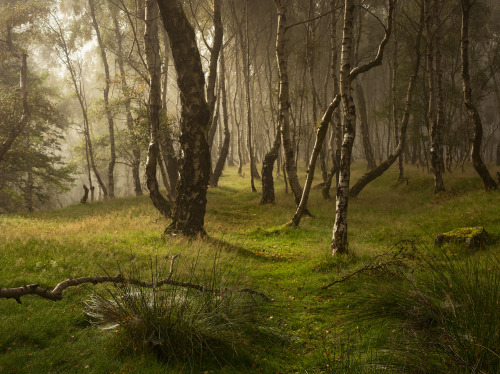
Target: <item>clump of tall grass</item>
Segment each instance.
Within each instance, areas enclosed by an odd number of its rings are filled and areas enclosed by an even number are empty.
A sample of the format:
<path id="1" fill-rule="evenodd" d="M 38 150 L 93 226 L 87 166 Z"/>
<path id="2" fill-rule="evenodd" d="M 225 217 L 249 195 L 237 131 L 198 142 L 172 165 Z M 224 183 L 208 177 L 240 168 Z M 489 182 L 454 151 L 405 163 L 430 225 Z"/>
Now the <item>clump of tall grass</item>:
<path id="1" fill-rule="evenodd" d="M 500 271 L 498 258 L 490 254 L 472 257 L 451 257 L 441 252 L 428 254 L 422 255 L 418 266 L 410 272 L 402 272 L 400 277 L 388 281 L 382 278 L 370 278 L 367 291 L 358 301 L 361 306 L 360 318 L 368 322 L 391 321 L 397 333 L 392 336 L 391 349 L 399 352 L 402 364 L 411 366 L 413 372 L 495 373 L 500 372 Z"/>
<path id="2" fill-rule="evenodd" d="M 181 281 L 172 273 L 172 266 L 168 277 L 176 283 L 150 288 L 142 287 L 132 284 L 126 284 L 120 287 L 109 288 L 106 296 L 95 294 L 87 302 L 86 311 L 95 323 L 106 329 L 112 329 L 117 331 L 123 347 L 142 352 L 154 352 L 161 360 L 187 363 L 191 366 L 198 366 L 207 361 L 223 364 L 237 358 L 244 361 L 252 347 L 253 338 L 266 337 L 267 332 L 264 320 L 265 297 L 241 287 L 241 283 L 234 271 L 226 271 L 217 265 L 217 258 L 209 271 L 197 271 L 195 264 L 191 266 Z M 166 274 L 156 266 L 150 272 L 152 283 L 158 282 Z M 137 269 L 133 269 L 131 279 L 138 274 Z"/>

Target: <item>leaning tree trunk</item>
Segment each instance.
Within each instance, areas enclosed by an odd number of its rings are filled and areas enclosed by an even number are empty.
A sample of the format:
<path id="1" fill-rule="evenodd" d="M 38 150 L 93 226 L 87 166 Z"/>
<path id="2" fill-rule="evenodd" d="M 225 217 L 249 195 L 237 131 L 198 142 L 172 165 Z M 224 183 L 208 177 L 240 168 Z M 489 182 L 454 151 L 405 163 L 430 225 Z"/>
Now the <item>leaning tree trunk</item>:
<path id="1" fill-rule="evenodd" d="M 380 176 L 394 163 L 396 159 L 400 159 L 402 151 L 404 148 L 406 137 L 406 132 L 409 120 L 415 83 L 417 78 L 421 60 L 420 45 L 421 37 L 424 23 L 423 18 L 423 10 L 422 10 L 419 30 L 416 38 L 415 47 L 416 54 L 415 59 L 413 72 L 408 84 L 405 107 L 402 121 L 401 122 L 400 132 L 397 136 L 398 142 L 397 146 L 393 152 L 388 156 L 386 160 L 382 162 L 375 168 L 367 172 L 349 189 L 349 197 L 356 197 L 362 190 L 368 184 Z M 394 120 L 396 123 L 396 118 Z"/>
<path id="2" fill-rule="evenodd" d="M 124 103 L 126 115 L 126 124 L 130 139 L 130 143 L 132 147 L 132 175 L 134 182 L 134 190 L 137 197 L 143 195 L 140 178 L 140 162 L 141 152 L 134 135 L 133 136 L 134 129 L 134 125 L 131 108 L 130 90 L 128 86 L 126 77 L 127 77 L 124 66 L 123 39 L 123 35 L 121 34 L 116 12 L 117 12 L 117 8 L 110 4 L 110 10 L 113 20 L 114 31 L 118 49 L 117 54 L 117 60 L 119 68 L 122 91 L 124 98 Z"/>
<path id="3" fill-rule="evenodd" d="M 146 23 L 144 36 L 145 44 L 145 51 L 148 70 L 150 78 L 149 112 L 150 128 L 150 140 L 146 165 L 146 184 L 148 188 L 150 197 L 154 205 L 163 216 L 168 217 L 172 217 L 172 204 L 160 193 L 157 177 L 157 166 L 160 159 L 159 133 L 160 125 L 160 110 L 162 105 L 161 96 L 161 61 L 158 32 L 158 7 L 155 0 L 146 0 Z"/>
<path id="4" fill-rule="evenodd" d="M 487 191 L 497 189 L 498 185 L 491 176 L 486 166 L 481 158 L 481 145 L 483 132 L 481 118 L 472 98 L 472 91 L 470 82 L 469 63 L 468 49 L 469 41 L 469 22 L 471 5 L 469 0 L 462 0 L 462 16 L 461 39 L 462 80 L 463 86 L 463 92 L 465 105 L 469 116 L 474 125 L 474 135 L 472 149 L 472 159 L 474 168 L 481 178 Z"/>
<path id="5" fill-rule="evenodd" d="M 340 96 L 337 95 L 327 109 L 321 121 L 317 130 L 315 143 L 308 167 L 306 181 L 302 195 L 301 200 L 289 225 L 294 227 L 298 226 L 307 206 L 308 198 L 315 172 L 316 164 L 318 156 L 322 150 L 324 140 L 326 136 L 331 119 L 334 111 L 338 106 L 340 102 Z"/>
<path id="6" fill-rule="evenodd" d="M 97 38 L 105 73 L 105 87 L 103 92 L 104 104 L 108 125 L 110 140 L 110 160 L 108 166 L 108 191 L 110 199 L 115 197 L 114 188 L 114 169 L 116 162 L 116 156 L 113 115 L 112 115 L 109 102 L 109 93 L 111 82 L 106 50 L 102 38 L 95 14 L 95 7 L 94 0 L 88 0 L 93 27 L 96 33 Z"/>
<path id="7" fill-rule="evenodd" d="M 293 148 L 290 135 L 289 112 L 290 103 L 289 94 L 289 86 L 287 66 L 287 59 L 285 50 L 286 44 L 285 36 L 286 30 L 286 20 L 287 4 L 288 0 L 274 0 L 278 13 L 278 32 L 276 46 L 276 54 L 278 65 L 280 83 L 279 102 L 279 120 L 281 124 L 282 143 L 284 150 L 286 171 L 288 179 L 297 206 L 300 202 L 302 194 L 302 188 L 299 183 L 295 161 Z"/>
<path id="8" fill-rule="evenodd" d="M 210 111 L 205 98 L 205 80 L 195 34 L 193 29 L 186 17 L 179 0 L 158 0 L 161 16 L 170 41 L 171 50 L 177 74 L 177 82 L 179 88 L 182 108 L 180 146 L 182 156 L 179 165 L 180 178 L 177 184 L 177 194 L 172 222 L 166 231 L 191 235 L 206 233 L 203 227 L 207 201 L 206 197 L 210 171 L 210 152 L 207 140 L 207 128 L 210 118 Z"/>
<path id="9" fill-rule="evenodd" d="M 220 54 L 220 89 L 221 95 L 223 116 L 224 130 L 224 140 L 221 148 L 219 154 L 215 169 L 213 173 L 212 173 L 210 185 L 214 187 L 218 186 L 218 181 L 222 173 L 226 160 L 227 156 L 229 152 L 230 136 L 228 120 L 228 112 L 226 91 L 225 80 L 225 72 L 226 74 L 225 63 L 224 51 L 222 48 Z"/>
<path id="10" fill-rule="evenodd" d="M 350 168 L 352 149 L 355 137 L 355 129 L 356 111 L 352 95 L 351 82 L 360 74 L 368 71 L 374 67 L 381 64 L 384 49 L 390 37 L 394 7 L 394 0 L 389 0 L 389 10 L 385 34 L 379 46 L 377 54 L 375 58 L 364 65 L 358 66 L 351 70 L 351 60 L 352 48 L 354 8 L 355 8 L 353 0 L 346 0 L 344 11 L 344 23 L 341 58 L 340 83 L 340 92 L 342 99 L 344 123 L 344 129 L 339 170 L 340 174 L 336 198 L 336 213 L 331 244 L 332 255 L 338 254 L 348 253 L 347 228 L 347 221 L 350 177 Z"/>

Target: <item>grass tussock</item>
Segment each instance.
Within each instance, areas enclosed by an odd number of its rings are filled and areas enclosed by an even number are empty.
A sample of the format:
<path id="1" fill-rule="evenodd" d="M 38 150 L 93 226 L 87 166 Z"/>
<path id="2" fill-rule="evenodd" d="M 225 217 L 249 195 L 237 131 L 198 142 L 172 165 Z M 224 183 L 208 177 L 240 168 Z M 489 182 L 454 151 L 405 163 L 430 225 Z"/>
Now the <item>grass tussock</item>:
<path id="1" fill-rule="evenodd" d="M 383 277 L 370 278 L 370 283 L 364 283 L 366 289 L 358 302 L 360 306 L 358 318 L 365 323 L 380 324 L 389 321 L 396 326 L 390 339 L 389 352 L 398 357 L 395 367 L 413 372 L 431 373 L 492 373 L 500 371 L 500 264 L 498 258 L 491 254 L 480 257 L 452 257 L 443 252 L 438 252 L 428 249 L 423 249 L 418 266 L 393 278 L 389 282 Z"/>
<path id="2" fill-rule="evenodd" d="M 211 362 L 221 367 L 236 360 L 241 364 L 247 362 L 256 338 L 267 339 L 276 336 L 266 325 L 268 302 L 263 295 L 243 291 L 248 291 L 235 269 L 223 270 L 215 255 L 211 270 L 200 272 L 195 263 L 188 266 L 189 270 L 180 280 L 177 275 L 171 279 L 192 285 L 201 285 L 203 290 L 177 285 L 164 285 L 160 287 L 146 288 L 128 284 L 121 287 L 108 288 L 106 295 L 94 293 L 86 303 L 86 312 L 93 322 L 105 330 L 113 330 L 118 333 L 116 337 L 123 349 L 135 352 L 155 354 L 163 362 L 185 363 L 192 370 Z M 151 269 L 150 280 L 154 283 L 173 275 L 162 271 L 167 267 L 156 264 Z M 140 273 L 132 267 L 130 278 L 136 278 Z"/>

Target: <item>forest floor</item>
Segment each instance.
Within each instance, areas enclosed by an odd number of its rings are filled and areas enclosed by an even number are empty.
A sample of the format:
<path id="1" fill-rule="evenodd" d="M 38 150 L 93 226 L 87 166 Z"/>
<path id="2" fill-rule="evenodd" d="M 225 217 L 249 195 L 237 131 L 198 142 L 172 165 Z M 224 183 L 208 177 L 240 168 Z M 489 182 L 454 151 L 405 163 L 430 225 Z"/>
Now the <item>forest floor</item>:
<path id="1" fill-rule="evenodd" d="M 4 288 L 36 283 L 49 287 L 67 278 L 129 271 L 132 262 L 146 280 L 151 278 L 151 264 L 167 256 L 180 254 L 175 274 L 182 280 L 183 271 L 196 259 L 197 270 L 210 269 L 215 258 L 246 286 L 264 293 L 273 300 L 263 312 L 266 323 L 284 339 L 259 341 L 246 348 L 246 359 L 192 366 L 177 362 L 164 363 L 152 354 L 134 352 L 122 347 L 116 330 L 105 330 L 95 327 L 84 312 L 84 306 L 94 289 L 103 291 L 103 286 L 83 286 L 67 289 L 61 302 L 53 302 L 34 296 L 23 297 L 21 305 L 12 300 L 0 300 L 0 373 L 107 373 L 208 372 L 319 373 L 419 371 L 406 362 L 394 346 L 408 331 L 395 317 L 377 320 L 362 318 L 368 283 L 382 282 L 383 274 L 360 275 L 326 289 L 322 287 L 368 264 L 376 255 L 390 250 L 402 240 L 409 240 L 420 251 L 434 251 L 434 235 L 461 227 L 482 226 L 495 238 L 484 249 L 470 253 L 460 244 L 446 246 L 440 250 L 470 258 L 494 258 L 494 271 L 498 270 L 500 227 L 500 192 L 483 192 L 481 181 L 470 170 L 445 174 L 447 192 L 433 197 L 433 176 L 415 168 L 406 168 L 407 181 L 396 182 L 396 169 L 391 169 L 349 202 L 349 255 L 332 258 L 329 249 L 335 210 L 335 200 L 323 201 L 320 190 L 313 190 L 309 202 L 312 218 L 304 218 L 299 229 L 284 228 L 294 213 L 293 198 L 284 192 L 283 178 L 276 179 L 276 204 L 260 206 L 260 194 L 251 192 L 249 178 L 238 176 L 235 168 L 228 168 L 219 182 L 220 188 L 209 188 L 207 211 L 205 220 L 208 237 L 191 240 L 179 237 L 163 237 L 162 233 L 168 223 L 155 210 L 147 196 L 72 206 L 57 210 L 0 215 L 0 286 Z M 444 354 L 437 367 L 419 368 L 423 372 L 446 371 L 451 359 Z M 364 164 L 354 164 L 354 182 L 364 170 Z"/>

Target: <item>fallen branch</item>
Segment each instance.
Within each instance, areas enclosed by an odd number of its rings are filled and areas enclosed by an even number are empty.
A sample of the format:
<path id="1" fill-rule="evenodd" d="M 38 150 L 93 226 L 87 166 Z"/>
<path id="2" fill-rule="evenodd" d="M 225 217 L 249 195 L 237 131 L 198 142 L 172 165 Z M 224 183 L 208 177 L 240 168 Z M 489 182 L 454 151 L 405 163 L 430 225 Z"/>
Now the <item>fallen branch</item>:
<path id="1" fill-rule="evenodd" d="M 326 289 L 338 283 L 343 282 L 356 275 L 363 273 L 367 273 L 385 269 L 394 265 L 399 268 L 406 265 L 404 260 L 413 257 L 406 253 L 407 248 L 404 244 L 410 244 L 410 249 L 415 249 L 415 245 L 413 241 L 409 240 L 401 240 L 385 252 L 376 256 L 366 265 L 336 281 L 322 287 L 322 289 Z M 396 252 L 392 251 L 394 247 L 398 248 Z"/>
<path id="2" fill-rule="evenodd" d="M 80 284 L 90 283 L 94 285 L 103 283 L 126 284 L 131 284 L 139 287 L 148 288 L 157 288 L 166 285 L 170 285 L 194 289 L 203 292 L 208 292 L 217 294 L 230 293 L 237 293 L 244 292 L 259 296 L 267 301 L 271 300 L 265 294 L 248 288 L 235 290 L 225 289 L 216 289 L 208 288 L 202 285 L 186 282 L 177 281 L 171 279 L 173 272 L 175 259 L 179 256 L 178 254 L 171 257 L 170 271 L 166 279 L 155 282 L 146 282 L 132 278 L 125 278 L 121 273 L 114 276 L 90 276 L 67 279 L 59 283 L 51 290 L 42 287 L 37 283 L 14 288 L 0 288 L 0 298 L 8 299 L 13 298 L 21 305 L 21 297 L 27 295 L 37 295 L 43 298 L 54 301 L 62 300 L 63 296 L 63 291 L 67 288 L 82 285 Z"/>

